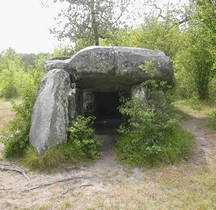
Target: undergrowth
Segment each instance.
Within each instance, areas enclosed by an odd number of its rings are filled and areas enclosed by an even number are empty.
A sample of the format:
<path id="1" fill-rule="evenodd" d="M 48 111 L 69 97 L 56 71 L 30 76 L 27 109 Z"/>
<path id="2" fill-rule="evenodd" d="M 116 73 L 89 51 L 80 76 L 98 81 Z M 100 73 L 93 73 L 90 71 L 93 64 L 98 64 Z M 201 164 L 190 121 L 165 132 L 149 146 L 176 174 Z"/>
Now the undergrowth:
<path id="1" fill-rule="evenodd" d="M 180 117 L 171 102 L 172 102 L 171 98 L 169 94 L 164 94 L 164 99 L 159 102 L 157 97 L 155 97 L 158 93 L 159 86 L 155 82 L 150 80 L 144 83 L 143 87 L 148 98 L 148 104 L 141 104 L 140 100 L 136 99 L 124 101 L 123 105 L 119 109 L 123 116 L 128 119 L 126 123 L 120 126 L 119 131 L 118 129 L 119 135 L 116 147 L 120 158 L 130 164 L 135 165 L 154 166 L 179 162 L 183 159 L 187 159 L 191 152 L 194 142 L 193 136 L 182 127 L 180 121 Z"/>

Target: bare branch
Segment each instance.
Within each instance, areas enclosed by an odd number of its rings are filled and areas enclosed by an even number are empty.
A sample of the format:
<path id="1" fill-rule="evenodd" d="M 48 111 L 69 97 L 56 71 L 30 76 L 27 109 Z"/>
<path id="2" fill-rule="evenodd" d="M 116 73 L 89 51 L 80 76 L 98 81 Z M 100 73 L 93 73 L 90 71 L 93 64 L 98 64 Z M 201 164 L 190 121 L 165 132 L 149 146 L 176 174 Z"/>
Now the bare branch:
<path id="1" fill-rule="evenodd" d="M 0 165 L 0 170 L 5 171 L 11 171 L 16 172 L 20 174 L 25 177 L 29 182 L 30 180 L 30 179 L 23 170 L 13 168 L 9 167 L 1 167 Z"/>
<path id="2" fill-rule="evenodd" d="M 85 177 L 81 176 L 73 177 L 75 176 L 71 177 L 55 181 L 51 182 L 38 185 L 24 190 L 21 192 L 27 192 L 37 189 L 44 187 L 50 186 L 55 184 L 69 181 L 73 180 L 82 179 L 86 179 L 91 177 Z"/>

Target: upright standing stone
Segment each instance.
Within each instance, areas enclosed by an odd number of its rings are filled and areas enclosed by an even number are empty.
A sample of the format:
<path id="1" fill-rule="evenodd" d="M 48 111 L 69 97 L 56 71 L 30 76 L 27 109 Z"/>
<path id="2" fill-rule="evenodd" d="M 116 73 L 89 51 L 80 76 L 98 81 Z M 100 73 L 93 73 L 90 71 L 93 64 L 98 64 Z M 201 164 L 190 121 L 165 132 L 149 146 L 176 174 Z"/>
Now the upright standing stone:
<path id="1" fill-rule="evenodd" d="M 131 89 L 131 98 L 134 99 L 138 100 L 139 101 L 141 105 L 146 106 L 148 102 L 147 101 L 146 94 L 143 86 L 141 85 L 135 85 L 137 86 L 133 86 Z"/>
<path id="2" fill-rule="evenodd" d="M 30 141 L 32 145 L 38 153 L 40 153 L 49 147 L 55 146 L 61 144 L 67 140 L 67 134 L 66 129 L 69 123 L 69 104 L 73 94 L 75 94 L 71 87 L 69 74 L 63 70 L 59 69 L 55 69 L 49 72 L 42 78 L 38 91 L 35 103 L 33 109 L 30 132 Z"/>

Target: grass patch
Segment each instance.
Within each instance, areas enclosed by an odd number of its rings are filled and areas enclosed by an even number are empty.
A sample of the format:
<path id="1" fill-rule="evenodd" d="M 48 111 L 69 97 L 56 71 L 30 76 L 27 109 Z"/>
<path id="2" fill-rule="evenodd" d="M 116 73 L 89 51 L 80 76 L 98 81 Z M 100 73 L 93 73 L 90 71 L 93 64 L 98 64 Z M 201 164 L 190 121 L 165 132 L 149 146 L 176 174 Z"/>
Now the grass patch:
<path id="1" fill-rule="evenodd" d="M 199 102 L 192 100 L 187 101 L 185 100 L 180 100 L 175 102 L 175 107 L 177 108 L 180 115 L 183 116 L 183 119 L 187 119 L 191 117 L 201 116 L 203 123 L 204 126 L 213 130 L 216 130 L 216 106 L 214 106 L 211 104 L 210 104 L 203 102 Z M 199 111 L 195 108 L 194 103 L 198 103 L 200 107 Z"/>
<path id="2" fill-rule="evenodd" d="M 207 102 L 202 102 L 197 99 L 192 99 L 188 100 L 178 100 L 174 102 L 175 107 L 182 111 L 183 113 L 187 114 L 200 113 L 204 114 L 208 114 L 209 112 L 216 111 L 216 107 L 214 105 L 206 103 Z"/>
<path id="3" fill-rule="evenodd" d="M 12 106 L 11 101 L 10 101 L 0 98 L 0 131 L 5 128 L 10 121 L 14 119 L 15 115 L 15 113 L 12 109 Z"/>
<path id="4" fill-rule="evenodd" d="M 214 111 L 210 113 L 209 112 L 207 122 L 207 126 L 213 130 L 215 130 L 216 132 L 216 111 Z"/>
<path id="5" fill-rule="evenodd" d="M 26 151 L 25 150 L 24 161 L 24 165 L 29 168 L 34 170 L 36 169 L 42 171 L 52 171 L 52 170 L 60 167 L 70 163 L 71 164 L 77 164 L 82 160 L 83 162 L 84 158 L 86 162 L 85 154 L 81 152 L 79 148 L 77 148 L 73 145 L 69 144 L 65 144 L 57 147 L 54 147 L 50 148 L 45 152 L 39 155 L 37 155 L 32 147 L 28 147 Z"/>
<path id="6" fill-rule="evenodd" d="M 145 141 L 145 134 L 141 140 L 140 137 L 131 133 L 130 135 L 121 136 L 117 143 L 117 152 L 121 160 L 131 165 L 137 166 L 135 165 L 143 166 L 152 167 L 170 164 L 182 162 L 180 161 L 184 160 L 188 160 L 190 156 L 195 143 L 193 135 L 187 131 L 180 125 L 179 125 L 172 131 L 164 134 L 164 143 L 159 145 L 156 144 L 151 146 L 146 146 Z M 137 139 L 140 139 L 138 144 L 136 144 Z"/>
<path id="7" fill-rule="evenodd" d="M 143 87 L 148 98 L 147 97 L 148 104 L 143 105 L 139 99 L 125 100 L 119 110 L 123 116 L 127 119 L 127 123 L 121 125 L 118 131 L 119 135 L 116 146 L 118 155 L 119 155 L 120 159 L 132 165 L 147 166 L 158 166 L 166 164 L 178 163 L 182 160 L 189 158 L 194 144 L 194 139 L 192 135 L 181 126 L 180 119 L 181 118 L 176 109 L 173 105 L 169 94 L 165 95 L 163 100 L 159 102 L 157 97 L 158 91 L 158 85 L 153 81 L 148 81 L 148 83 L 144 83 Z"/>

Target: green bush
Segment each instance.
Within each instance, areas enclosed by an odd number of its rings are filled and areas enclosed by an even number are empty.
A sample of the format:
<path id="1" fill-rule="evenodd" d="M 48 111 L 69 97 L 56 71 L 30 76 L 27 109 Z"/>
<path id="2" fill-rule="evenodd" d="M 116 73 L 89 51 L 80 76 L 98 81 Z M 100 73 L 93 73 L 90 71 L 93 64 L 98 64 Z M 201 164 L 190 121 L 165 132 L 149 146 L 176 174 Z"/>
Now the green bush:
<path id="1" fill-rule="evenodd" d="M 92 117 L 87 117 L 79 116 L 74 120 L 72 121 L 70 126 L 67 130 L 69 133 L 69 142 L 79 148 L 82 153 L 88 158 L 92 159 L 98 154 L 97 149 L 97 148 L 101 143 L 101 141 L 95 138 L 95 133 L 93 129 L 92 130 L 92 126 L 94 118 Z"/>
<path id="2" fill-rule="evenodd" d="M 19 94 L 17 88 L 20 84 L 21 83 L 19 75 L 23 70 L 19 55 L 15 53 L 12 49 L 8 49 L 2 54 L 0 54 L 1 55 L 0 64 L 0 82 L 1 80 L 0 87 L 0 96 L 5 98 L 8 99 L 17 97 Z"/>
<path id="3" fill-rule="evenodd" d="M 13 157 L 22 156 L 24 151 L 27 147 L 29 144 L 29 133 L 31 117 L 32 110 L 34 103 L 37 90 L 39 82 L 44 72 L 33 69 L 24 75 L 25 82 L 19 87 L 20 94 L 21 92 L 22 99 L 21 103 L 17 104 L 13 103 L 13 108 L 16 113 L 15 119 L 11 122 L 8 128 L 8 129 L 5 133 L 4 140 L 5 138 L 5 146 L 4 155 L 6 158 Z"/>
<path id="4" fill-rule="evenodd" d="M 140 104 L 140 101 L 136 100 L 129 100 L 123 103 L 119 110 L 128 120 L 125 124 L 121 125 L 118 131 L 119 133 L 119 137 L 117 143 L 117 151 L 121 159 L 133 165 L 140 165 L 153 166 L 162 164 L 166 164 L 178 162 L 183 159 L 188 157 L 193 146 L 193 136 L 183 129 L 180 123 L 180 117 L 172 104 L 168 96 L 163 102 L 159 103 L 153 98 L 148 101 L 148 105 L 144 106 Z M 147 94 L 154 95 L 155 92 L 159 87 L 151 81 L 144 84 Z"/>

